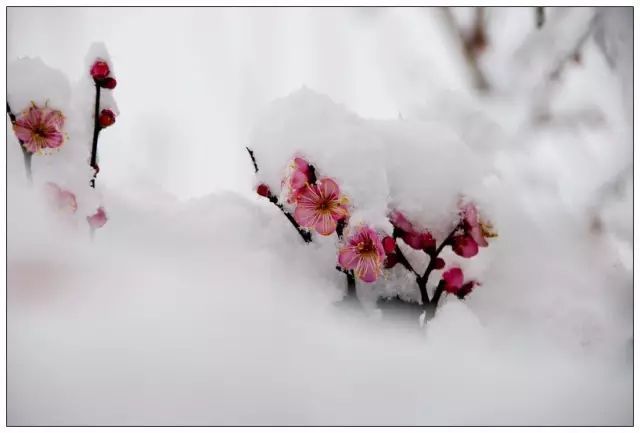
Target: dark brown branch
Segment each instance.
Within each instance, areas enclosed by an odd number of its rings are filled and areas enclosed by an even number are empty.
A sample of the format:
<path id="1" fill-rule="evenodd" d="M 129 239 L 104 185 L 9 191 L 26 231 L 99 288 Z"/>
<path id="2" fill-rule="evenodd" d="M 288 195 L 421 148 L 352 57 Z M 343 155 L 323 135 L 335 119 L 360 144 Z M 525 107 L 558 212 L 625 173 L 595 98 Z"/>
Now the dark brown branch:
<path id="1" fill-rule="evenodd" d="M 90 166 L 94 169 L 94 173 L 93 177 L 90 182 L 90 186 L 95 189 L 95 184 L 98 171 L 97 158 L 97 149 L 98 139 L 99 133 L 101 129 L 99 121 L 100 90 L 100 86 L 97 82 L 95 83 L 96 91 L 94 113 L 94 127 L 92 145 L 91 153 Z"/>
<path id="2" fill-rule="evenodd" d="M 536 28 L 540 28 L 544 25 L 545 19 L 545 8 L 541 6 L 537 6 L 539 7 L 535 7 Z"/>
<path id="3" fill-rule="evenodd" d="M 25 168 L 26 173 L 29 184 L 32 184 L 32 153 L 27 150 L 24 146 L 24 142 L 17 137 L 23 156 Z M 16 116 L 11 110 L 8 100 L 6 105 L 7 109 L 7 113 L 10 119 L 11 123 L 15 126 L 16 120 Z"/>
<path id="4" fill-rule="evenodd" d="M 302 229 L 293 216 L 286 210 L 285 210 L 283 205 L 279 203 L 277 197 L 270 193 L 267 197 L 268 200 L 281 210 L 281 211 L 288 219 L 305 242 L 308 243 L 312 241 L 311 233 Z M 253 163 L 256 174 L 259 169 L 253 152 L 248 146 L 246 148 L 249 154 Z"/>

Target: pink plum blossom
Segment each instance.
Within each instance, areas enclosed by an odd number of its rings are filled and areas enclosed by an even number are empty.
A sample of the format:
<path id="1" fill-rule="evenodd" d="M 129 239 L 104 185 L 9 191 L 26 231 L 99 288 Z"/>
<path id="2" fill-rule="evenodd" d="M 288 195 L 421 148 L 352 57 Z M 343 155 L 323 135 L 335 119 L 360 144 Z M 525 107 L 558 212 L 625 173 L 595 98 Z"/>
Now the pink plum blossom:
<path id="1" fill-rule="evenodd" d="M 63 145 L 64 139 L 62 128 L 64 124 L 64 116 L 60 111 L 51 109 L 47 107 L 38 107 L 35 103 L 29 108 L 21 113 L 14 124 L 14 130 L 17 137 L 23 144 L 24 148 L 31 153 L 36 153 L 48 148 L 57 148 Z"/>
<path id="2" fill-rule="evenodd" d="M 94 215 L 86 217 L 91 229 L 95 229 L 103 227 L 107 221 L 107 216 L 105 212 L 103 207 L 99 207 Z"/>
<path id="3" fill-rule="evenodd" d="M 382 271 L 383 261 L 385 257 L 383 245 L 377 233 L 370 227 L 364 225 L 357 228 L 347 241 L 346 245 L 339 250 L 338 261 L 341 267 L 348 270 L 355 270 L 355 275 L 364 282 L 370 283 L 376 281 Z"/>
<path id="4" fill-rule="evenodd" d="M 294 212 L 294 217 L 300 226 L 307 228 L 313 228 L 321 235 L 327 236 L 333 233 L 336 229 L 338 221 L 345 218 L 349 215 L 347 208 L 344 204 L 344 200 L 340 195 L 340 191 L 336 182 L 329 178 L 324 178 L 317 181 L 315 185 L 306 185 L 304 189 L 297 195 L 297 206 Z"/>
<path id="5" fill-rule="evenodd" d="M 62 189 L 57 184 L 50 182 L 46 184 L 49 193 L 50 203 L 55 210 L 65 213 L 74 214 L 77 210 L 77 203 L 76 196 L 70 191 Z"/>
<path id="6" fill-rule="evenodd" d="M 298 195 L 303 192 L 310 179 L 311 169 L 307 161 L 299 157 L 296 157 L 293 162 L 292 166 L 293 170 L 289 177 L 289 189 L 290 191 L 287 199 L 289 203 L 296 203 Z"/>
<path id="7" fill-rule="evenodd" d="M 402 238 L 404 242 L 412 248 L 418 250 L 431 250 L 435 248 L 435 240 L 428 230 L 422 231 L 422 232 L 414 228 L 413 224 L 400 212 L 393 210 L 389 217 L 390 221 L 396 230 L 397 235 Z"/>

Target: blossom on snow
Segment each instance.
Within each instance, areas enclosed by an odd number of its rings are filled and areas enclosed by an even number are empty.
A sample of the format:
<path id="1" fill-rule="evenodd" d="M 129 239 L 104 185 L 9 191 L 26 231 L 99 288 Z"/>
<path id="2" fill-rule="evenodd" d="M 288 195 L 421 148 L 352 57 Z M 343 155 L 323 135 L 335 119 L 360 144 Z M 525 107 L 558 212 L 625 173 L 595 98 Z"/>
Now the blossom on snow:
<path id="1" fill-rule="evenodd" d="M 47 107 L 38 107 L 34 102 L 31 107 L 21 113 L 17 118 L 13 127 L 17 138 L 22 142 L 25 149 L 32 153 L 36 153 L 48 148 L 57 148 L 63 145 L 64 139 L 62 128 L 64 124 L 64 115 L 58 110 L 54 110 Z"/>
<path id="2" fill-rule="evenodd" d="M 106 79 L 110 75 L 110 70 L 108 65 L 105 61 L 97 60 L 90 69 L 90 73 L 93 78 L 96 82 Z"/>
<path id="3" fill-rule="evenodd" d="M 336 229 L 338 220 L 348 217 L 348 211 L 344 203 L 344 199 L 340 195 L 340 191 L 336 182 L 329 178 L 324 178 L 317 181 L 316 184 L 307 184 L 304 188 L 297 196 L 297 205 L 293 216 L 300 226 L 307 228 L 313 228 L 320 234 L 326 236 L 332 234 Z"/>
<path id="4" fill-rule="evenodd" d="M 117 81 L 113 78 L 112 77 L 108 77 L 99 82 L 100 87 L 108 89 L 113 89 L 117 86 Z"/>
<path id="5" fill-rule="evenodd" d="M 49 195 L 50 203 L 53 208 L 64 213 L 74 214 L 77 210 L 77 203 L 76 196 L 70 191 L 62 189 L 55 183 L 50 182 L 45 185 L 47 186 Z"/>
<path id="6" fill-rule="evenodd" d="M 377 233 L 370 227 L 364 225 L 357 228 L 347 241 L 346 245 L 339 250 L 338 261 L 341 267 L 348 270 L 355 270 L 355 275 L 363 281 L 368 283 L 376 281 L 382 271 L 383 260 L 385 256 L 383 245 Z"/>
<path id="7" fill-rule="evenodd" d="M 107 216 L 105 212 L 103 207 L 99 207 L 94 215 L 88 216 L 87 220 L 91 228 L 94 229 L 100 228 L 106 224 L 107 220 Z"/>

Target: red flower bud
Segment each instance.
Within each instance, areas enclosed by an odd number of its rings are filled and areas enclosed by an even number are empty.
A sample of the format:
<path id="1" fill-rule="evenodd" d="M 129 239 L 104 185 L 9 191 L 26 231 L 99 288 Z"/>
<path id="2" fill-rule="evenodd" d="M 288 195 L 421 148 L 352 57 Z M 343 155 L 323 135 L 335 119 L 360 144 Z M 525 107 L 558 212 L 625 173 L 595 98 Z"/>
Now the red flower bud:
<path id="1" fill-rule="evenodd" d="M 398 262 L 398 258 L 396 254 L 392 253 L 387 255 L 384 261 L 384 267 L 387 269 L 391 268 L 397 264 Z"/>
<path id="2" fill-rule="evenodd" d="M 454 237 L 453 241 L 452 246 L 453 251 L 458 255 L 462 257 L 469 258 L 475 256 L 478 252 L 478 245 L 476 241 L 470 236 L 464 235 L 459 235 Z"/>
<path id="3" fill-rule="evenodd" d="M 390 236 L 387 236 L 382 239 L 382 242 L 383 248 L 386 254 L 390 254 L 391 253 L 395 250 L 396 244 L 394 238 Z"/>
<path id="4" fill-rule="evenodd" d="M 438 257 L 434 259 L 434 269 L 439 270 L 444 268 L 445 266 L 445 262 L 442 258 Z"/>
<path id="5" fill-rule="evenodd" d="M 110 71 L 109 67 L 107 63 L 101 60 L 97 60 L 92 66 L 90 70 L 90 73 L 94 80 L 97 81 L 103 80 L 108 77 Z"/>
<path id="6" fill-rule="evenodd" d="M 257 187 L 257 191 L 258 195 L 265 197 L 269 197 L 270 195 L 270 191 L 269 187 L 265 184 L 261 184 Z"/>
<path id="7" fill-rule="evenodd" d="M 115 115 L 111 110 L 107 109 L 103 109 L 100 114 L 99 117 L 99 125 L 103 128 L 110 126 L 115 123 Z"/>
<path id="8" fill-rule="evenodd" d="M 104 79 L 99 81 L 98 83 L 100 87 L 108 89 L 113 89 L 117 86 L 117 82 L 114 78 L 108 77 Z"/>

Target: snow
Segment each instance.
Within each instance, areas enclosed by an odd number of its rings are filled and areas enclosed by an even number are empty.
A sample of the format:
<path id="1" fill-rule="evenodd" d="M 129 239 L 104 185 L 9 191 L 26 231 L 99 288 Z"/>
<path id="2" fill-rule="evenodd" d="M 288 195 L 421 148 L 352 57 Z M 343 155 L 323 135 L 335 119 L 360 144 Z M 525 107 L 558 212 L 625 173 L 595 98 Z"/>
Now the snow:
<path id="1" fill-rule="evenodd" d="M 480 64 L 493 88 L 478 96 L 469 84 L 465 65 L 436 10 L 404 9 L 118 9 L 13 9 L 8 9 L 8 97 L 14 111 L 33 100 L 48 100 L 67 114 L 67 140 L 60 152 L 33 158 L 34 186 L 27 186 L 19 145 L 7 122 L 7 423 L 18 425 L 632 425 L 633 328 L 632 121 L 629 102 L 631 56 L 628 17 L 624 10 L 548 9 L 548 26 L 536 31 L 530 9 L 488 9 L 490 44 Z M 352 223 L 366 222 L 389 234 L 388 210 L 396 208 L 441 240 L 452 223 L 460 193 L 474 200 L 500 235 L 471 260 L 444 251 L 447 267 L 462 266 L 466 277 L 482 282 L 464 302 L 445 294 L 434 318 L 421 327 L 419 314 L 375 310 L 377 297 L 419 298 L 414 278 L 398 265 L 373 284 L 356 285 L 364 307 L 342 304 L 345 276 L 335 270 L 337 240 L 334 235 L 306 245 L 278 209 L 253 191 L 260 181 L 282 196 L 281 182 L 294 155 L 309 159 L 320 175 L 335 178 L 353 206 Z M 96 56 L 108 61 L 119 84 L 115 91 L 123 114 L 100 135 L 101 169 L 95 191 L 88 186 L 94 88 L 87 70 Z M 589 25 L 593 36 L 585 40 L 580 64 L 569 62 L 552 90 L 532 100 L 550 67 Z M 79 210 L 72 216 L 48 208 L 42 185 L 53 180 L 78 195 Z M 91 237 L 85 218 L 102 203 L 110 220 Z M 49 42 L 21 31 L 34 24 L 60 36 L 59 45 L 48 50 Z M 401 246 L 417 270 L 427 265 L 424 255 Z M 562 41 L 549 58 L 542 55 L 558 30 Z M 260 170 L 255 176 L 245 146 L 253 148 Z M 434 271 L 429 284 L 432 291 L 442 272 Z M 135 39 L 130 27 L 147 29 Z M 464 20 L 466 9 L 453 14 Z"/>

